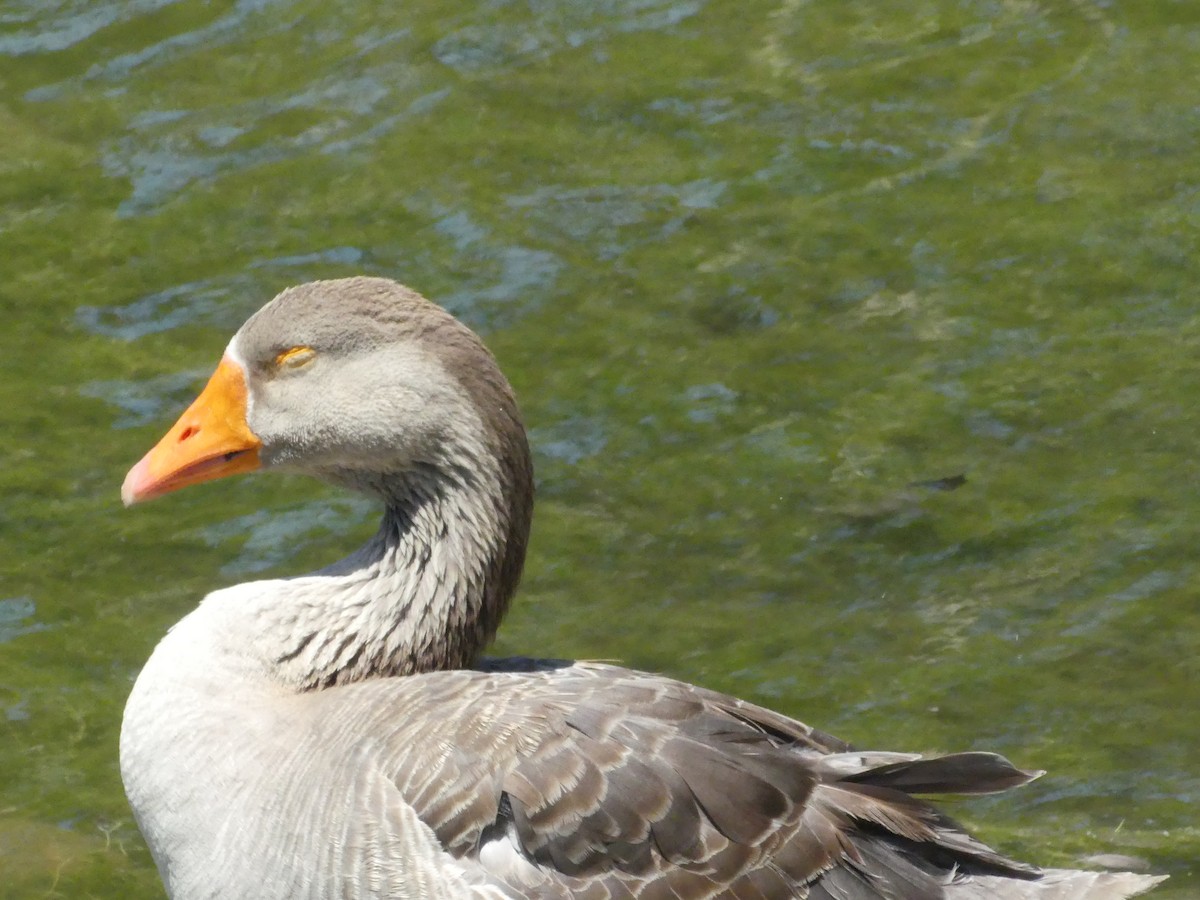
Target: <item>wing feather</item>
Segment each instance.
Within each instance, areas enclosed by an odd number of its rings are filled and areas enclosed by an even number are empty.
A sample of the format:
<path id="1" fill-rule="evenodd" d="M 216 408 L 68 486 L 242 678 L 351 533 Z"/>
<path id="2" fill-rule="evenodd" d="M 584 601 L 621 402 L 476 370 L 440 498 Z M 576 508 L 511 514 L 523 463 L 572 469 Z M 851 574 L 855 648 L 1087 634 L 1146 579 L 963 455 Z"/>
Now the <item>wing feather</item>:
<path id="1" fill-rule="evenodd" d="M 966 753 L 925 760 L 908 754 L 857 752 L 847 744 L 785 716 L 727 696 L 664 678 L 602 665 L 520 661 L 510 672 L 494 661 L 483 671 L 437 672 L 360 686 L 373 694 L 365 708 L 385 711 L 389 722 L 371 723 L 364 733 L 384 736 L 373 750 L 377 767 L 449 853 L 482 880 L 533 900 L 580 898 L 587 900 L 790 900 L 936 900 L 973 877 L 1026 880 L 1039 878 L 1038 870 L 1006 860 L 913 793 L 978 793 L 1001 790 L 1037 777 L 992 754 Z"/>

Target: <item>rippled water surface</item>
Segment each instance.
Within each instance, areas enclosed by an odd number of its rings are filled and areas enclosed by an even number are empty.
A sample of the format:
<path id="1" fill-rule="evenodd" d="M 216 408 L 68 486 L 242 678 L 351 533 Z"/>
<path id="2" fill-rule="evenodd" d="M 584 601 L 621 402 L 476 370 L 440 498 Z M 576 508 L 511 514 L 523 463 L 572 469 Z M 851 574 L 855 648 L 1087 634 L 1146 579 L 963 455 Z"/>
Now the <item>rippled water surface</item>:
<path id="1" fill-rule="evenodd" d="M 1190 1 L 815 3 L 804 0 L 478 0 L 471 2 L 16 0 L 0 7 L 0 449 L 0 897 L 162 897 L 162 891 L 123 796 L 116 765 L 119 717 L 133 677 L 164 630 L 216 584 L 309 569 L 348 551 L 373 528 L 371 506 L 312 483 L 269 476 L 206 486 L 127 512 L 119 507 L 120 479 L 191 397 L 241 320 L 286 284 L 362 272 L 400 278 L 481 329 L 522 396 L 539 467 L 539 510 L 523 594 L 500 638 L 499 651 L 618 659 L 764 702 L 865 746 L 912 750 L 995 749 L 1050 774 L 1017 794 L 954 806 L 987 840 L 1046 865 L 1121 853 L 1174 876 L 1164 898 L 1196 895 L 1200 789 L 1200 570 L 1198 233 L 1200 222 L 1200 5 Z"/>

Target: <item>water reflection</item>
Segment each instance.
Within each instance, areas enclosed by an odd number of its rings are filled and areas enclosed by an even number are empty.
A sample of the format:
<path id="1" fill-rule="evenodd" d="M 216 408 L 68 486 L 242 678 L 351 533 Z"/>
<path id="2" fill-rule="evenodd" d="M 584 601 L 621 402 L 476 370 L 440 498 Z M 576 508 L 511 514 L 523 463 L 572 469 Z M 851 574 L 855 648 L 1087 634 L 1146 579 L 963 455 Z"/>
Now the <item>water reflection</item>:
<path id="1" fill-rule="evenodd" d="M 0 645 L 23 635 L 32 634 L 45 630 L 50 627 L 43 623 L 35 621 L 36 605 L 31 597 L 0 598 Z"/>

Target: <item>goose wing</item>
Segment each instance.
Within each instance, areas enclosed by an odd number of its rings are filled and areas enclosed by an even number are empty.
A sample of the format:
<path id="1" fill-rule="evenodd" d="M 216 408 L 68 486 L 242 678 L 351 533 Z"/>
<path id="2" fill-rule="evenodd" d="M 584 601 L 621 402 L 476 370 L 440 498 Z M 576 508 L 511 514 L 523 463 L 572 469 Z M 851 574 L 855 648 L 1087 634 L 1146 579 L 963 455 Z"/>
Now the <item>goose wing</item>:
<path id="1" fill-rule="evenodd" d="M 931 898 L 943 896 L 942 884 L 972 872 L 1022 879 L 1035 878 L 1038 871 L 1000 857 L 909 791 L 989 793 L 1034 778 L 993 754 L 974 753 L 924 760 L 907 755 L 854 752 L 847 744 L 774 712 L 674 680 L 595 664 L 517 664 L 510 670 L 439 672 L 362 687 L 399 693 L 387 702 L 392 729 L 374 728 L 379 767 L 448 853 L 489 881 L 526 897 Z"/>

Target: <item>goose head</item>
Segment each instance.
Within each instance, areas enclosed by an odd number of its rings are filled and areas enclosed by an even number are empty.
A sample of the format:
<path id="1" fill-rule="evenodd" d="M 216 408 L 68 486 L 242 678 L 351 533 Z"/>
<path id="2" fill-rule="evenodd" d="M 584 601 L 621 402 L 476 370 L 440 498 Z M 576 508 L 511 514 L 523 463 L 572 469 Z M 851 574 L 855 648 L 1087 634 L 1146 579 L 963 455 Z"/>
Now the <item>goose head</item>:
<path id="1" fill-rule="evenodd" d="M 442 309 L 397 283 L 373 277 L 309 283 L 285 290 L 253 316 L 235 333 L 207 387 L 154 448 L 130 470 L 121 492 L 127 506 L 203 481 L 260 469 L 304 473 L 395 501 L 414 489 L 415 482 L 432 477 L 453 481 L 495 479 L 501 495 L 494 500 L 509 507 L 525 505 L 518 494 L 530 492 L 530 461 L 523 427 L 510 385 L 478 337 Z"/>

